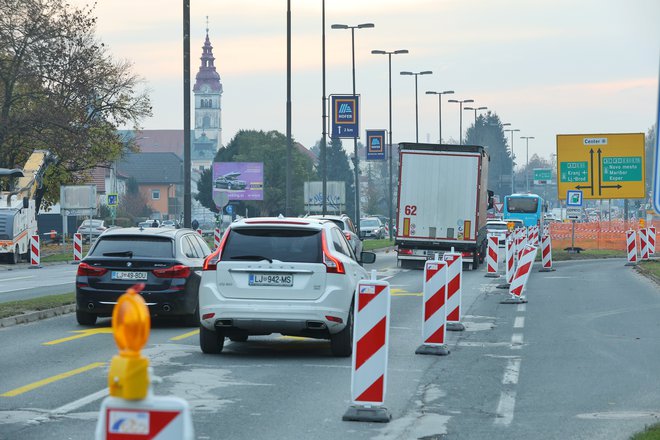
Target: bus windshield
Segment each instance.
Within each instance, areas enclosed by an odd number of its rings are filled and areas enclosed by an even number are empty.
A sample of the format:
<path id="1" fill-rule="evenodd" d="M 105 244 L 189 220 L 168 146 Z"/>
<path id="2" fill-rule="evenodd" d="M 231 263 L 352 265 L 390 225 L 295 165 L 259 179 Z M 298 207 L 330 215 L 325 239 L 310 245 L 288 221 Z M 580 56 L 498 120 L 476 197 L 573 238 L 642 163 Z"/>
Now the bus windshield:
<path id="1" fill-rule="evenodd" d="M 511 213 L 527 213 L 532 214 L 538 212 L 539 198 L 521 197 L 509 197 L 507 205 L 507 211 Z"/>

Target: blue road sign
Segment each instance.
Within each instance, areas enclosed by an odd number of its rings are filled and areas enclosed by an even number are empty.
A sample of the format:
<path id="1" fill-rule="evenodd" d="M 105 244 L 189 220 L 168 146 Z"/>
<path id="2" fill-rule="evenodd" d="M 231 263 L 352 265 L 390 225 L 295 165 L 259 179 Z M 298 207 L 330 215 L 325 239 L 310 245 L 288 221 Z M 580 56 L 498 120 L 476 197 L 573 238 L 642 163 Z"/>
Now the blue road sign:
<path id="1" fill-rule="evenodd" d="M 581 207 L 583 203 L 583 192 L 580 190 L 568 190 L 567 192 L 566 203 L 567 207 Z"/>
<path id="2" fill-rule="evenodd" d="M 366 160 L 385 160 L 386 158 L 385 141 L 386 143 L 386 130 L 367 130 L 366 133 L 367 143 L 366 156 Z"/>
<path id="3" fill-rule="evenodd" d="M 226 213 L 232 215 L 234 210 L 233 205 L 227 205 L 225 208 Z"/>
<path id="4" fill-rule="evenodd" d="M 359 138 L 359 95 L 331 95 L 330 98 L 331 107 L 330 111 L 332 124 L 330 136 L 333 138 Z"/>
<path id="5" fill-rule="evenodd" d="M 107 205 L 110 206 L 117 206 L 118 204 L 118 195 L 116 194 L 108 194 L 107 197 Z"/>

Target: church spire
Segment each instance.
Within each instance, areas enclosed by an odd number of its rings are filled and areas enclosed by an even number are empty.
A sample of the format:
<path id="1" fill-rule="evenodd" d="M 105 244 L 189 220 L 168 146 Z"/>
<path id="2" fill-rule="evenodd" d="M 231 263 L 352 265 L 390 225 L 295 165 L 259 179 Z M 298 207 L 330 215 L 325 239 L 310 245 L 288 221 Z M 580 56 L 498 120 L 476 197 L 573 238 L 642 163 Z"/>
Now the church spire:
<path id="1" fill-rule="evenodd" d="M 209 32 L 208 15 L 206 18 L 206 34 L 204 43 L 202 47 L 202 53 L 200 67 L 198 72 L 196 75 L 196 80 L 193 88 L 193 92 L 199 92 L 204 85 L 208 85 L 210 91 L 222 93 L 222 87 L 219 75 L 214 64 L 215 60 L 213 53 L 213 47 L 211 44 L 209 36 Z"/>

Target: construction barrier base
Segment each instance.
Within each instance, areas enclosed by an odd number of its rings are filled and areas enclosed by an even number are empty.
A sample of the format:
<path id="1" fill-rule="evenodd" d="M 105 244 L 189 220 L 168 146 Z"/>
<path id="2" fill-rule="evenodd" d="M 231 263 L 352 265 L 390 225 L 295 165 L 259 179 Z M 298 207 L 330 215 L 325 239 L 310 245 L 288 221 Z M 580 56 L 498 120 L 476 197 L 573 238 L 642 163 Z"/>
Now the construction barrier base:
<path id="1" fill-rule="evenodd" d="M 389 411 L 383 406 L 373 406 L 351 405 L 341 419 L 345 421 L 376 422 L 377 423 L 389 423 L 392 417 Z"/>
<path id="2" fill-rule="evenodd" d="M 33 265 L 29 266 L 29 269 L 40 269 L 43 267 L 40 265 Z"/>
<path id="3" fill-rule="evenodd" d="M 503 283 L 505 284 L 500 284 L 495 287 L 498 289 L 509 289 L 510 287 L 510 283 Z"/>
<path id="4" fill-rule="evenodd" d="M 464 331 L 465 327 L 462 323 L 458 322 L 448 322 L 446 325 L 446 330 L 451 331 Z"/>
<path id="5" fill-rule="evenodd" d="M 637 266 L 637 263 L 633 262 L 629 262 L 624 265 L 625 266 Z"/>
<path id="6" fill-rule="evenodd" d="M 450 352 L 446 345 L 427 345 L 423 344 L 416 349 L 415 354 L 430 355 L 445 356 L 450 354 Z"/>
<path id="7" fill-rule="evenodd" d="M 519 296 L 521 297 L 515 296 L 511 296 L 511 297 L 507 299 L 500 302 L 500 304 L 521 304 L 526 303 L 528 302 L 525 296 Z"/>
<path id="8" fill-rule="evenodd" d="M 500 278 L 500 275 L 496 273 L 488 273 L 484 275 L 486 276 L 484 277 L 491 278 Z"/>
<path id="9" fill-rule="evenodd" d="M 539 269 L 539 272 L 552 272 L 557 270 L 554 268 L 545 268 L 541 267 L 543 268 Z"/>

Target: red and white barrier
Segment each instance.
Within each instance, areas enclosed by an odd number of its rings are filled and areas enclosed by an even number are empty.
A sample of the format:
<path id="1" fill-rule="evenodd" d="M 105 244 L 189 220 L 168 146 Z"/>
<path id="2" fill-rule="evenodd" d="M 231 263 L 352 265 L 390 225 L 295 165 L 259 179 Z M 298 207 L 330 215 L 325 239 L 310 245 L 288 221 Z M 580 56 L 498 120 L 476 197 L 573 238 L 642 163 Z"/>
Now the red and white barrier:
<path id="1" fill-rule="evenodd" d="M 648 240 L 647 229 L 645 228 L 640 228 L 639 230 L 640 244 L 640 258 L 642 261 L 650 259 L 649 258 L 649 251 Z"/>
<path id="2" fill-rule="evenodd" d="M 649 255 L 654 255 L 656 252 L 656 228 L 653 226 L 651 226 L 647 228 L 647 236 L 649 251 Z"/>
<path id="3" fill-rule="evenodd" d="M 509 291 L 511 297 L 500 303 L 523 303 L 528 301 L 526 299 L 522 294 L 524 290 L 536 256 L 538 248 L 527 245 L 524 250 L 515 273 L 514 278 L 510 286 Z"/>
<path id="4" fill-rule="evenodd" d="M 526 244 L 526 228 L 522 227 L 524 228 L 521 228 L 517 229 L 516 236 L 516 260 L 519 261 L 521 257 Z"/>
<path id="5" fill-rule="evenodd" d="M 353 352 L 352 363 L 351 386 L 351 399 L 353 403 L 344 415 L 342 420 L 355 421 L 365 421 L 388 422 L 392 418 L 389 412 L 383 405 L 386 393 L 389 329 L 390 303 L 390 291 L 388 281 L 373 280 L 362 280 L 357 284 L 354 312 Z"/>
<path id="6" fill-rule="evenodd" d="M 498 259 L 499 237 L 493 234 L 488 234 L 487 239 L 488 245 L 486 259 L 486 268 L 487 270 L 486 277 L 497 278 L 499 277 L 498 273 Z"/>
<path id="7" fill-rule="evenodd" d="M 637 251 L 636 230 L 627 230 L 626 234 L 627 261 L 626 266 L 632 266 L 636 265 L 637 261 Z"/>
<path id="8" fill-rule="evenodd" d="M 446 305 L 447 271 L 447 262 L 443 261 L 426 261 L 424 271 L 423 300 L 423 320 L 422 331 L 423 343 L 414 353 L 418 354 L 446 355 L 450 353 L 445 344 L 446 328 Z"/>
<path id="9" fill-rule="evenodd" d="M 505 282 L 497 286 L 497 288 L 502 289 L 508 289 L 513 279 L 515 271 L 515 234 L 507 234 L 506 242 L 505 247 Z"/>
<path id="10" fill-rule="evenodd" d="M 541 240 L 542 264 L 542 268 L 538 271 L 543 272 L 547 272 L 554 271 L 552 260 L 552 244 L 550 234 L 543 236 Z"/>
<path id="11" fill-rule="evenodd" d="M 216 249 L 219 247 L 221 240 L 221 232 L 219 228 L 215 228 L 214 231 L 214 249 Z"/>
<path id="12" fill-rule="evenodd" d="M 538 225 L 529 226 L 528 243 L 533 246 L 538 246 L 539 244 L 539 227 Z"/>
<path id="13" fill-rule="evenodd" d="M 81 233 L 74 233 L 73 238 L 73 256 L 74 262 L 78 262 L 82 260 L 82 246 L 83 246 L 82 242 L 83 242 Z"/>
<path id="14" fill-rule="evenodd" d="M 384 226 L 384 233 L 386 238 L 389 238 L 389 224 L 387 221 Z"/>
<path id="15" fill-rule="evenodd" d="M 196 229 L 196 231 L 201 237 L 203 234 L 202 229 Z"/>
<path id="16" fill-rule="evenodd" d="M 31 235 L 30 242 L 31 267 L 36 268 L 40 267 L 40 242 L 39 235 Z"/>
<path id="17" fill-rule="evenodd" d="M 466 329 L 461 322 L 462 312 L 462 269 L 463 263 L 462 254 L 458 252 L 454 252 L 452 247 L 452 252 L 446 252 L 443 256 L 443 260 L 447 262 L 447 298 L 446 302 L 447 312 L 447 330 L 452 331 L 462 331 Z"/>

